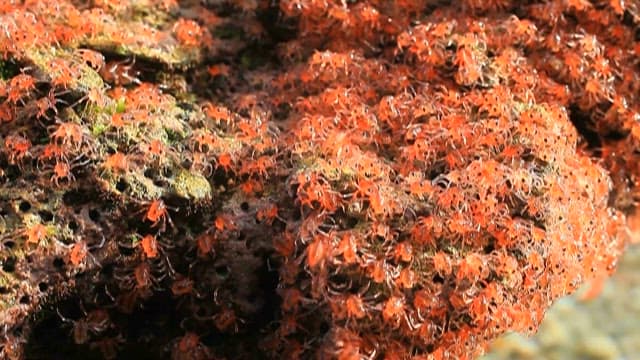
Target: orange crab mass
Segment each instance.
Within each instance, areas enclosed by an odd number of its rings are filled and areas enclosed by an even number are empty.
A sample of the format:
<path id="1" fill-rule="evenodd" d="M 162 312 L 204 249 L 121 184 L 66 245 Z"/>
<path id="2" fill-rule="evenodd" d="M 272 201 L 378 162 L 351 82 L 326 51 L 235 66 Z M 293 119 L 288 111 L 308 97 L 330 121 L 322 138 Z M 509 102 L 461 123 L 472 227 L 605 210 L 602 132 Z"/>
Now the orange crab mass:
<path id="1" fill-rule="evenodd" d="M 491 341 L 507 331 L 535 332 L 548 306 L 588 281 L 593 284 L 584 299 L 597 297 L 604 280 L 613 273 L 629 239 L 626 218 L 636 211 L 639 178 L 640 114 L 640 2 L 607 0 L 490 1 L 362 0 L 91 1 L 48 0 L 0 3 L 0 200 L 0 358 L 120 358 L 126 354 L 173 359 L 471 359 L 484 352 Z"/>

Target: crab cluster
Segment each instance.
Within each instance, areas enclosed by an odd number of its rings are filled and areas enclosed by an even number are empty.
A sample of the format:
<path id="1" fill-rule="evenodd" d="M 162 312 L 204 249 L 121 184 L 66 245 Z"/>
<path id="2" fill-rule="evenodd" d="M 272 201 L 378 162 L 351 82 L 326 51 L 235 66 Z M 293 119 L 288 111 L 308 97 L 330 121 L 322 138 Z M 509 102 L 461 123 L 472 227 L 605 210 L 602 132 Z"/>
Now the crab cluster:
<path id="1" fill-rule="evenodd" d="M 30 1 L 0 5 L 0 216 L 0 315 L 3 358 L 37 357 L 40 352 L 69 357 L 74 351 L 112 359 L 123 354 L 183 359 L 279 357 L 294 358 L 468 358 L 480 353 L 491 340 L 507 330 L 534 332 L 551 302 L 575 290 L 582 282 L 610 275 L 625 244 L 625 213 L 635 206 L 638 91 L 635 33 L 639 24 L 638 3 L 614 1 L 557 1 L 518 3 L 514 1 L 332 1 L 316 0 L 175 2 L 171 1 L 95 1 L 83 8 L 68 0 L 49 2 Z"/>

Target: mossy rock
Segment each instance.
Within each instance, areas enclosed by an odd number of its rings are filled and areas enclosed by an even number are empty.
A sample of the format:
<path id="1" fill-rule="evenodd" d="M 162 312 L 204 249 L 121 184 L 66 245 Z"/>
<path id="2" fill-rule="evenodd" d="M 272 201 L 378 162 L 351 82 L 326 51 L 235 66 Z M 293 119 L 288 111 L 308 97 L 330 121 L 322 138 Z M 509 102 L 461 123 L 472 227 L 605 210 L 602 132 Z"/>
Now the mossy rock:
<path id="1" fill-rule="evenodd" d="M 54 78 L 50 75 L 56 72 L 51 63 L 52 60 L 62 61 L 66 62 L 78 72 L 76 76 L 72 77 L 70 84 L 68 84 L 68 89 L 74 96 L 79 97 L 86 95 L 91 89 L 105 89 L 105 84 L 101 76 L 92 68 L 76 57 L 70 50 L 59 48 L 31 48 L 26 51 L 26 59 L 30 62 L 37 68 L 38 77 L 43 80 L 50 81 Z"/>
<path id="2" fill-rule="evenodd" d="M 186 170 L 181 170 L 172 181 L 172 189 L 175 194 L 176 195 L 182 198 L 198 202 L 213 198 L 212 197 L 212 189 L 210 183 L 203 175 L 190 172 Z"/>
<path id="3" fill-rule="evenodd" d="M 187 48 L 178 44 L 176 40 L 172 37 L 167 35 L 162 43 L 150 41 L 141 41 L 130 44 L 123 44 L 115 39 L 110 38 L 107 34 L 102 34 L 87 40 L 85 44 L 89 47 L 105 52 L 127 57 L 133 57 L 150 62 L 162 64 L 172 69 L 185 69 L 199 62 L 202 56 L 199 48 Z M 139 33 L 139 29 L 144 27 L 144 24 L 137 22 L 122 23 L 123 27 L 131 28 L 132 33 Z"/>

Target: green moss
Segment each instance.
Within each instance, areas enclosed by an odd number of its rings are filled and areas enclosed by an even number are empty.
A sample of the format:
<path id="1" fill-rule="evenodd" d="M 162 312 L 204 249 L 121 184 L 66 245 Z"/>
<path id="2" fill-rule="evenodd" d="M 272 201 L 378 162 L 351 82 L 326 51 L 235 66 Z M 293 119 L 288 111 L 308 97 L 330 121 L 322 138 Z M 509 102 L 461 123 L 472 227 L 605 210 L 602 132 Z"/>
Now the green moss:
<path id="1" fill-rule="evenodd" d="M 107 124 L 103 123 L 97 123 L 97 122 L 93 124 L 91 128 L 91 132 L 92 136 L 97 137 L 98 137 L 104 134 L 104 133 L 108 127 Z"/>
<path id="2" fill-rule="evenodd" d="M 128 234 L 123 242 L 123 243 L 127 245 L 131 245 L 132 248 L 135 248 L 139 244 L 142 239 L 142 238 L 140 235 L 136 234 Z"/>
<path id="3" fill-rule="evenodd" d="M 126 99 L 124 98 L 120 98 L 116 100 L 115 111 L 117 113 L 124 113 L 126 110 Z"/>

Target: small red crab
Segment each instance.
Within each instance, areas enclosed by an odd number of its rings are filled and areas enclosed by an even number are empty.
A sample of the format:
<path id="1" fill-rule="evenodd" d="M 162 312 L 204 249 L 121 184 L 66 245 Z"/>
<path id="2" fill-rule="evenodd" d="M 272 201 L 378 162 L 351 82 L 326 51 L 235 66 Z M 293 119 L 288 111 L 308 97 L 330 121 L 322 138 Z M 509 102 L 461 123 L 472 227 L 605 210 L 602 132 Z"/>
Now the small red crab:
<path id="1" fill-rule="evenodd" d="M 167 221 L 173 227 L 173 223 L 168 213 L 168 208 L 162 199 L 156 199 L 149 203 L 148 210 L 144 211 L 145 215 L 144 214 L 143 220 L 151 222 L 152 227 L 160 226 L 159 232 L 164 232 L 166 229 L 166 225 Z"/>

